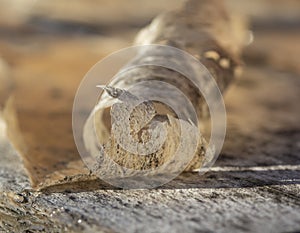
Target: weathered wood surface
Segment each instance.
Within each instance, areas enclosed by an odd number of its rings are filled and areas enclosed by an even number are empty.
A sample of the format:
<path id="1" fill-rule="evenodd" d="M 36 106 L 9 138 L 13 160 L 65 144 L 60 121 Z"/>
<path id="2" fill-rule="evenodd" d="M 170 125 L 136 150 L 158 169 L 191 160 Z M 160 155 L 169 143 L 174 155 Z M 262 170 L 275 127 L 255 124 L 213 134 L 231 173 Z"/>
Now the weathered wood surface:
<path id="1" fill-rule="evenodd" d="M 299 126 L 300 112 L 299 106 L 300 92 L 299 66 L 297 43 L 300 39 L 299 33 L 294 29 L 276 31 L 273 27 L 272 34 L 261 29 L 255 32 L 255 43 L 250 46 L 245 55 L 247 66 L 243 76 L 239 79 L 236 85 L 229 90 L 226 99 L 228 115 L 228 134 L 223 151 L 214 168 L 203 176 L 193 173 L 184 174 L 165 186 L 155 190 L 118 190 L 107 186 L 74 184 L 68 187 L 64 186 L 39 192 L 33 192 L 20 159 L 5 137 L 0 135 L 0 232 L 24 232 L 37 231 L 60 232 L 64 231 L 85 232 L 266 232 L 300 232 L 300 202 L 299 198 L 300 188 L 300 130 Z M 64 108 L 60 101 L 73 101 L 60 92 L 62 86 L 58 86 L 52 93 L 52 97 L 43 92 L 43 83 L 49 78 L 56 80 L 66 76 L 74 78 L 74 82 L 68 91 L 72 92 L 87 69 L 100 58 L 95 49 L 104 55 L 131 42 L 129 39 L 120 40 L 104 39 L 90 35 L 79 38 L 59 37 L 52 41 L 44 35 L 34 34 L 22 40 L 25 45 L 19 45 L 20 39 L 10 40 L 3 38 L 0 42 L 0 52 L 11 67 L 11 71 L 17 82 L 16 105 L 30 117 L 30 108 L 42 107 L 43 98 L 53 98 L 53 110 L 52 119 L 57 123 L 60 117 L 55 108 L 65 113 L 70 110 Z M 39 99 L 26 97 L 29 91 L 34 92 Z M 34 100 L 34 105 L 27 109 L 23 105 Z M 35 77 L 31 83 L 26 82 L 30 76 Z M 130 32 L 125 38 L 132 38 Z"/>
<path id="2" fill-rule="evenodd" d="M 232 93 L 241 89 L 252 91 L 257 90 L 256 94 L 261 95 L 267 88 L 270 81 L 274 81 L 276 88 L 270 84 L 275 93 L 273 98 L 254 100 L 263 109 L 257 117 L 253 117 L 245 104 L 244 111 L 239 111 L 240 102 L 237 107 L 228 104 L 229 117 L 228 136 L 224 150 L 215 167 L 202 177 L 197 174 L 185 174 L 164 187 L 154 190 L 115 190 L 108 187 L 95 190 L 87 190 L 78 186 L 63 187 L 60 193 L 58 186 L 55 193 L 46 193 L 32 192 L 29 184 L 15 151 L 3 139 L 1 146 L 1 228 L 11 232 L 16 227 L 23 230 L 45 230 L 51 232 L 60 231 L 65 229 L 79 231 L 93 232 L 97 230 L 124 232 L 143 231 L 148 232 L 169 231 L 184 232 L 298 232 L 300 225 L 300 204 L 299 195 L 300 189 L 299 182 L 300 170 L 299 165 L 300 135 L 298 121 L 300 116 L 297 101 L 299 97 L 300 81 L 297 76 L 290 74 L 283 74 L 268 68 L 248 68 L 244 77 L 235 88 Z M 263 127 L 259 130 L 255 127 L 263 123 Z M 285 92 L 276 98 L 280 90 Z M 282 111 L 282 104 L 285 104 L 285 111 Z M 252 102 L 249 106 L 255 107 Z M 247 104 L 247 99 L 242 99 Z M 263 88 L 257 88 L 261 84 Z M 239 118 L 240 113 L 243 117 Z M 263 97 L 267 98 L 268 94 Z"/>
<path id="3" fill-rule="evenodd" d="M 264 68 L 249 68 L 246 75 L 235 88 L 240 89 L 258 89 L 258 96 L 264 91 L 269 82 L 273 80 L 278 89 L 270 85 L 277 94 L 280 88 L 286 92 L 278 98 L 261 99 L 257 104 L 262 106 L 260 119 L 249 117 L 249 111 L 238 113 L 245 114 L 242 119 L 238 117 L 236 106 L 229 105 L 229 119 L 228 136 L 224 150 L 215 167 L 203 176 L 193 173 L 183 174 L 177 179 L 163 187 L 155 190 L 116 190 L 109 187 L 89 190 L 71 185 L 68 191 L 64 186 L 61 193 L 57 188 L 55 193 L 43 193 L 30 191 L 31 187 L 16 153 L 6 141 L 1 139 L 1 162 L 0 169 L 1 199 L 0 203 L 1 229 L 9 232 L 14 231 L 21 232 L 26 230 L 56 232 L 66 231 L 85 232 L 168 232 L 172 231 L 179 232 L 297 232 L 300 228 L 300 202 L 299 197 L 300 187 L 299 183 L 300 171 L 299 165 L 300 133 L 298 122 L 300 115 L 296 100 L 299 99 L 300 80 L 295 75 L 287 74 L 282 77 L 282 73 Z M 281 100 L 286 104 L 288 115 L 281 111 Z M 255 122 L 262 123 L 265 127 L 261 130 L 257 130 Z M 244 130 L 239 129 L 240 124 L 244 124 Z M 242 121 L 230 121 L 236 118 Z M 262 85 L 262 89 L 256 87 Z"/>

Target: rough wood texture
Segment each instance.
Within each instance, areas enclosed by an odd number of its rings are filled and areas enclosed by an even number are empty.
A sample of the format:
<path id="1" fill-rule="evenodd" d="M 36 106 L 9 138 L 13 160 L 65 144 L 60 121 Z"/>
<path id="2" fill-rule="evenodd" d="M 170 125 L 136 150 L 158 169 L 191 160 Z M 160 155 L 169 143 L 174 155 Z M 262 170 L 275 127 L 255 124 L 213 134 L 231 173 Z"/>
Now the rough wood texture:
<path id="1" fill-rule="evenodd" d="M 172 231 L 181 232 L 297 232 L 300 228 L 299 178 L 300 172 L 299 143 L 300 135 L 298 125 L 300 114 L 297 102 L 300 96 L 299 90 L 300 84 L 298 77 L 292 74 L 283 74 L 266 67 L 264 68 L 248 68 L 245 75 L 231 91 L 227 99 L 229 117 L 228 136 L 224 150 L 215 167 L 203 176 L 193 173 L 184 174 L 165 186 L 155 190 L 117 190 L 107 187 L 103 187 L 93 191 L 81 186 L 58 187 L 43 193 L 30 191 L 30 185 L 14 151 L 2 141 L 1 150 L 1 225 L 2 229 L 9 231 L 16 227 L 23 230 L 43 230 L 51 232 L 59 232 L 65 229 L 77 231 L 94 232 L 94 231 L 121 232 L 141 231 L 146 232 L 168 232 Z M 258 113 L 259 118 L 253 118 L 248 111 L 249 105 L 254 112 Z M 247 103 L 255 91 L 256 98 Z M 288 115 L 280 109 L 283 103 Z M 273 94 L 267 93 L 268 88 Z"/>
<path id="2" fill-rule="evenodd" d="M 228 132 L 224 149 L 214 168 L 203 176 L 193 173 L 184 174 L 170 184 L 155 190 L 116 190 L 99 183 L 91 185 L 79 183 L 70 186 L 58 185 L 42 192 L 33 191 L 22 164 L 15 151 L 2 135 L 0 142 L 0 231 L 9 232 L 43 231 L 50 232 L 62 232 L 66 231 L 83 232 L 213 232 L 300 232 L 300 205 L 299 201 L 300 185 L 300 157 L 299 100 L 300 96 L 299 65 L 298 53 L 295 47 L 300 39 L 298 30 L 278 28 L 265 24 L 254 31 L 255 41 L 245 53 L 247 67 L 243 75 L 229 92 L 226 101 L 229 121 Z M 36 120 L 48 123 L 47 131 L 59 135 L 53 127 L 70 109 L 64 107 L 66 103 L 71 104 L 73 100 L 60 90 L 66 87 L 72 94 L 84 72 L 102 56 L 94 53 L 99 50 L 103 55 L 129 44 L 130 40 L 108 39 L 87 35 L 80 38 L 74 38 L 61 36 L 51 40 L 45 35 L 35 34 L 22 38 L 23 47 L 21 46 L 18 32 L 12 41 L 1 33 L 0 48 L 1 54 L 12 67 L 11 73 L 16 79 L 17 87 L 16 104 L 19 110 L 28 118 L 32 117 L 35 109 L 42 107 L 45 99 L 52 99 L 53 108 L 49 117 L 41 114 L 36 115 Z M 65 76 L 74 78 L 74 88 L 58 82 Z M 42 86 L 50 79 L 54 80 L 53 91 L 48 93 Z M 260 0 L 251 2 L 258 5 L 256 9 L 260 9 Z M 281 1 L 281 6 L 288 6 L 288 1 Z M 28 93 L 35 93 L 35 98 L 29 98 Z M 47 136 L 36 127 L 42 137 Z M 280 22 L 286 23 L 285 19 L 278 18 Z M 293 5 L 293 10 L 300 11 Z M 300 1 L 293 1 L 297 5 Z M 276 53 L 275 48 L 281 53 Z"/>
<path id="3" fill-rule="evenodd" d="M 1 206 L 1 221 L 3 229 L 12 230 L 16 226 L 23 230 L 59 232 L 65 229 L 79 231 L 93 232 L 97 230 L 107 232 L 130 232 L 134 231 L 157 232 L 183 231 L 191 232 L 297 232 L 300 228 L 299 176 L 300 172 L 299 164 L 300 136 L 298 125 L 300 114 L 296 101 L 300 96 L 299 89 L 300 83 L 298 77 L 287 73 L 283 78 L 281 73 L 265 68 L 248 68 L 246 74 L 237 85 L 231 90 L 232 96 L 228 96 L 229 122 L 228 136 L 224 150 L 214 169 L 202 177 L 196 174 L 184 174 L 174 181 L 157 190 L 128 190 L 124 191 L 107 188 L 85 191 L 86 187 L 74 186 L 69 187 L 69 191 L 59 192 L 49 194 L 30 191 L 30 185 L 18 160 L 17 156 L 10 146 L 1 144 L 1 187 L 2 191 Z M 247 103 L 253 111 L 260 112 L 262 126 L 257 128 L 249 114 L 241 115 L 244 110 L 240 108 L 253 90 L 258 95 L 253 103 Z M 276 107 L 284 103 L 289 114 L 283 118 L 281 109 Z M 265 93 L 267 86 L 274 94 Z M 240 102 L 234 97 L 238 90 Z M 279 88 L 285 92 L 278 97 Z M 240 124 L 250 131 L 243 131 Z M 270 109 L 272 109 L 272 121 L 270 121 Z"/>

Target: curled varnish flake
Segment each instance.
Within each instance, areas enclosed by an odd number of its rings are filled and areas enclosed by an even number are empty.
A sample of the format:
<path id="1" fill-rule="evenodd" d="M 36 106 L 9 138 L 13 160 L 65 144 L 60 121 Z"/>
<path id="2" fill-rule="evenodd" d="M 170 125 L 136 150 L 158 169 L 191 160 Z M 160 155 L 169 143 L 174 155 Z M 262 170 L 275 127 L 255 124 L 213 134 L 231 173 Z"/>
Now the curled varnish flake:
<path id="1" fill-rule="evenodd" d="M 112 120 L 112 125 L 111 134 L 109 140 L 104 144 L 99 157 L 97 159 L 99 165 L 95 164 L 94 173 L 100 176 L 123 177 L 132 176 L 140 171 L 145 171 L 149 176 L 154 169 L 158 169 L 162 173 L 173 173 L 179 170 L 183 170 L 187 167 L 199 166 L 200 162 L 204 152 L 203 147 L 205 143 L 204 139 L 199 145 L 198 154 L 199 157 L 194 157 L 192 164 L 189 165 L 191 158 L 183 155 L 188 154 L 194 154 L 197 147 L 198 141 L 198 129 L 191 120 L 184 121 L 170 115 L 160 115 L 155 103 L 151 101 L 142 101 L 130 92 L 126 90 L 109 86 L 99 86 L 107 92 L 109 96 L 120 101 L 115 103 L 111 106 L 110 113 Z M 135 169 L 132 171 L 118 168 L 116 164 L 124 168 Z"/>
<path id="2" fill-rule="evenodd" d="M 136 40 L 137 45 L 154 44 L 162 44 L 176 47 L 192 54 L 201 54 L 195 57 L 202 61 L 215 77 L 220 88 L 223 92 L 232 80 L 235 69 L 234 61 L 239 60 L 239 53 L 243 46 L 238 37 L 232 37 L 232 32 L 244 34 L 242 28 L 235 28 L 231 18 L 227 14 L 222 1 L 216 0 L 190 0 L 186 7 L 174 12 L 170 12 L 157 17 L 150 26 L 141 31 Z M 100 144 L 104 144 L 103 151 L 111 157 L 114 161 L 123 166 L 135 169 L 145 169 L 153 167 L 158 167 L 170 157 L 174 151 L 174 146 L 178 141 L 177 136 L 181 130 L 175 126 L 182 122 L 186 128 L 192 127 L 191 123 L 186 120 L 179 119 L 169 114 L 155 114 L 155 106 L 152 102 L 136 104 L 134 108 L 129 105 L 122 106 L 117 101 L 106 98 L 101 102 L 102 106 L 96 119 L 95 129 L 105 140 Z M 196 108 L 196 113 L 205 117 L 206 105 L 202 96 L 195 91 L 195 87 L 190 83 L 182 80 L 182 76 L 162 67 L 140 67 L 144 60 L 159 59 L 175 59 L 179 66 L 185 67 L 185 61 L 154 51 L 146 51 L 134 60 L 132 65 L 136 65 L 136 69 L 123 75 L 117 85 L 122 91 L 108 87 L 104 87 L 109 96 L 116 99 L 131 97 L 124 91 L 144 80 L 160 80 L 175 85 L 186 95 Z M 166 143 L 155 153 L 137 158 L 134 154 L 125 150 L 120 144 L 134 139 L 137 143 L 129 147 L 131 152 L 144 152 L 138 145 L 145 145 L 157 131 L 164 129 L 167 133 Z M 195 156 L 185 170 L 191 170 L 200 168 L 204 159 L 207 143 L 201 136 L 200 138 Z M 129 124 L 125 127 L 114 120 L 111 125 L 106 121 L 108 114 L 115 119 L 121 118 Z M 120 110 L 125 110 L 132 116 L 125 119 Z M 127 132 L 118 139 L 117 132 L 123 132 Z M 182 102 L 178 101 L 178 107 L 184 109 Z M 214 60 L 217 65 L 207 62 L 210 59 Z M 131 139 L 126 138 L 128 131 L 131 135 Z M 85 140 L 89 142 L 88 131 Z M 146 91 L 145 86 L 139 93 Z M 175 99 L 170 94 L 169 99 Z M 119 175 L 124 174 L 120 169 Z M 188 141 L 185 146 L 189 147 Z M 90 150 L 95 147 L 89 146 Z M 111 127 L 111 131 L 106 128 Z M 187 139 L 191 136 L 187 135 Z"/>
<path id="3" fill-rule="evenodd" d="M 165 127 L 163 123 L 154 119 L 157 113 L 155 109 L 154 104 L 150 101 L 143 101 L 128 91 L 108 86 L 105 89 L 111 97 L 121 100 L 121 103 L 116 103 L 111 107 L 112 129 L 112 133 L 115 137 L 119 145 L 125 150 L 131 153 L 142 155 L 147 155 L 155 152 L 160 148 L 161 148 L 166 137 Z"/>

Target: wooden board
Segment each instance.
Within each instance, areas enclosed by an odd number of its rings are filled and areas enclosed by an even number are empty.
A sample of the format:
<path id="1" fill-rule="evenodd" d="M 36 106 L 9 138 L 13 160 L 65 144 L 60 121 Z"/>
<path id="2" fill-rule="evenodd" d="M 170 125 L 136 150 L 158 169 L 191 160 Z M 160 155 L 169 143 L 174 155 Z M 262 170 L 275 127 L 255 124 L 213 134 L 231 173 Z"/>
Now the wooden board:
<path id="1" fill-rule="evenodd" d="M 285 31 L 271 29 L 274 31 L 254 31 L 255 42 L 247 49 L 245 56 L 247 66 L 242 77 L 228 91 L 226 98 L 228 121 L 227 136 L 223 151 L 214 167 L 203 176 L 193 173 L 183 174 L 169 184 L 154 190 L 117 190 L 98 181 L 72 183 L 72 185 L 53 185 L 41 192 L 33 191 L 21 159 L 5 137 L 0 135 L 0 231 L 17 232 L 28 231 L 61 232 L 66 231 L 83 232 L 171 232 L 300 232 L 300 128 L 299 124 L 300 110 L 298 102 L 300 98 L 300 86 L 298 54 L 296 45 L 300 38 L 298 31 Z M 6 36 L 1 36 L 0 53 L 11 68 L 11 73 L 16 81 L 16 90 L 15 103 L 20 114 L 33 122 L 30 126 L 20 123 L 20 128 L 25 132 L 33 129 L 38 137 L 50 139 L 50 146 L 59 145 L 62 125 L 70 130 L 71 106 L 76 88 L 86 71 L 96 62 L 107 54 L 129 44 L 135 33 L 135 28 L 125 33 L 123 39 L 88 34 L 74 38 L 64 35 L 54 37 L 36 32 L 19 40 L 19 34 L 12 40 Z M 67 156 L 74 152 L 71 135 L 64 139 L 69 142 L 68 146 L 62 145 L 64 153 L 52 150 L 53 156 Z M 48 116 L 41 113 L 33 116 L 31 112 L 46 108 L 52 113 Z M 48 135 L 43 128 L 39 128 L 35 121 L 46 124 Z M 40 151 L 37 144 L 31 154 L 38 157 Z M 51 83 L 51 92 L 45 91 L 45 84 Z M 27 144 L 33 141 L 31 135 L 27 132 Z M 50 101 L 51 105 L 45 106 L 45 101 Z M 37 176 L 35 179 L 45 178 Z"/>

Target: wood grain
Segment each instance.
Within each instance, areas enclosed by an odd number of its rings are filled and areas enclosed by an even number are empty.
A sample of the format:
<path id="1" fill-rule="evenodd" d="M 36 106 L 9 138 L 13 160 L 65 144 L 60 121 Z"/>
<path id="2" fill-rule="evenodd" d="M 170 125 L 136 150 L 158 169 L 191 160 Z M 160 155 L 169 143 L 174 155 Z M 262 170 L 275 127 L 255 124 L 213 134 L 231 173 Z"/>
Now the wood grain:
<path id="1" fill-rule="evenodd" d="M 292 8 L 298 12 L 297 5 L 299 1 L 280 1 L 279 5 L 273 4 L 273 0 L 268 1 L 273 7 L 267 7 L 270 14 L 262 14 L 256 9 L 266 9 L 261 0 L 248 2 L 247 8 L 240 0 L 240 7 L 246 12 L 252 12 L 251 24 L 255 21 L 254 42 L 244 54 L 247 67 L 242 77 L 228 91 L 226 102 L 228 117 L 227 137 L 222 153 L 214 167 L 203 176 L 193 173 L 184 174 L 162 188 L 153 190 L 118 190 L 97 181 L 55 185 L 41 192 L 34 191 L 18 154 L 6 138 L 0 137 L 0 231 L 7 232 L 64 232 L 68 231 L 79 232 L 213 232 L 300 232 L 300 205 L 299 201 L 300 153 L 299 105 L 300 93 L 299 69 L 297 51 L 298 33 L 294 26 L 290 27 L 284 19 L 289 13 L 288 9 Z M 59 34 L 60 30 L 58 26 L 56 36 L 36 30 L 31 34 L 21 31 L 9 30 L 9 34 L 0 33 L 0 53 L 10 68 L 11 75 L 16 79 L 16 94 L 15 103 L 21 114 L 35 123 L 46 122 L 49 131 L 59 139 L 59 134 L 53 126 L 71 109 L 63 107 L 67 103 L 72 104 L 72 99 L 65 96 L 61 89 L 73 94 L 82 76 L 95 62 L 111 52 L 130 44 L 137 30 L 133 28 L 115 37 L 111 34 L 102 35 L 89 33 L 73 38 L 71 33 Z M 40 107 L 45 108 L 44 101 L 51 99 L 52 107 L 50 116 L 38 114 L 34 122 L 33 112 Z M 48 79 L 53 79 L 54 86 L 51 94 L 43 89 Z M 269 24 L 275 17 L 278 22 L 283 22 L 287 27 L 275 27 Z M 41 138 L 49 137 L 36 125 L 35 130 Z M 69 78 L 60 86 L 59 82 L 65 77 Z M 28 125 L 20 124 L 21 129 L 28 129 Z M 297 20 L 292 19 L 291 24 L 296 26 Z M 271 9 L 278 8 L 277 13 Z M 57 155 L 57 151 L 53 151 L 53 155 Z"/>

